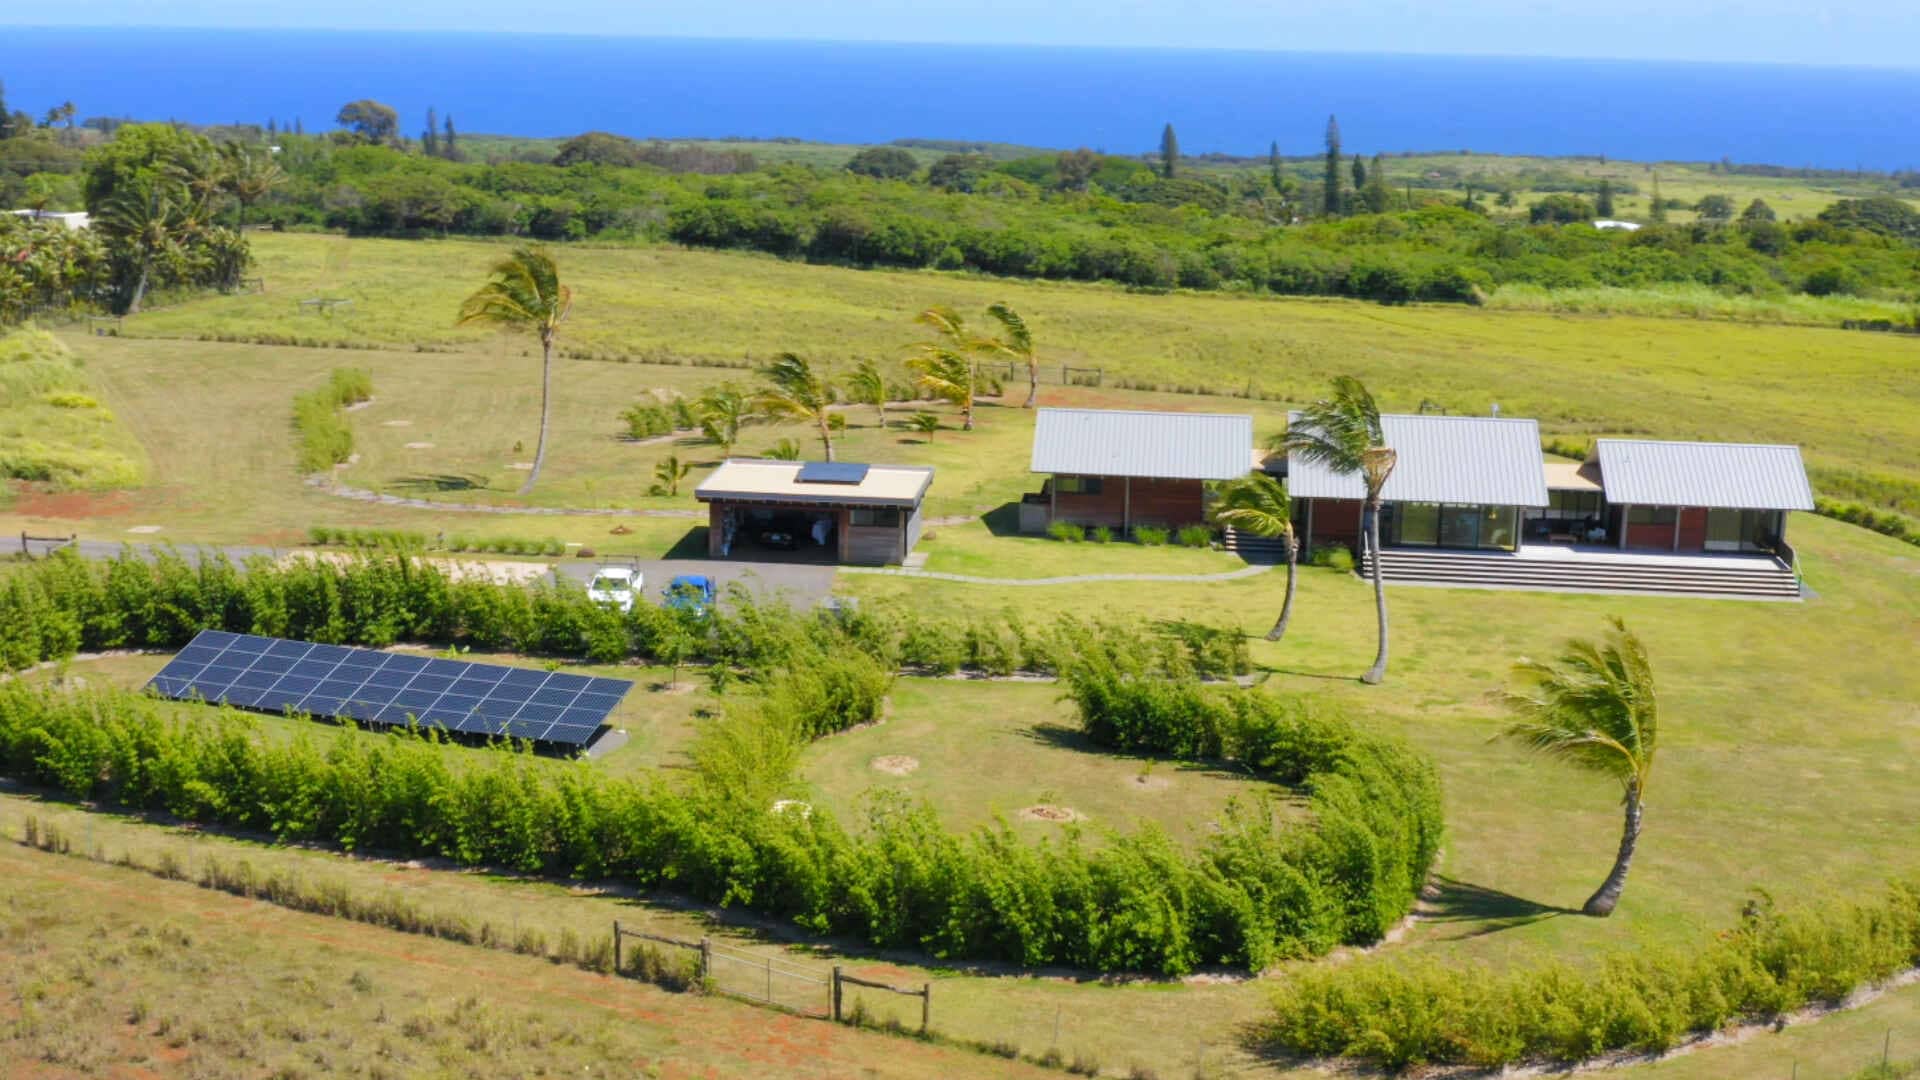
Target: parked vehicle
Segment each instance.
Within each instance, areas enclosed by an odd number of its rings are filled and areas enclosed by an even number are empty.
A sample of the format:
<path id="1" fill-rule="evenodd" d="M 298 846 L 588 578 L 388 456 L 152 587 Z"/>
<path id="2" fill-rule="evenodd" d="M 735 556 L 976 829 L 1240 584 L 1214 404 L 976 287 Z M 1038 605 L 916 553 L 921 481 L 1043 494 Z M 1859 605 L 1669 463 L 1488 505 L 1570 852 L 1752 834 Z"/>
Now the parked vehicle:
<path id="1" fill-rule="evenodd" d="M 713 580 L 705 575 L 686 574 L 674 577 L 663 591 L 664 605 L 668 610 L 685 613 L 697 617 L 704 617 L 715 603 L 716 589 Z"/>
<path id="2" fill-rule="evenodd" d="M 603 563 L 596 571 L 587 588 L 589 598 L 594 602 L 608 605 L 624 613 L 632 611 L 636 595 L 643 590 L 643 576 L 636 564 L 620 565 Z"/>

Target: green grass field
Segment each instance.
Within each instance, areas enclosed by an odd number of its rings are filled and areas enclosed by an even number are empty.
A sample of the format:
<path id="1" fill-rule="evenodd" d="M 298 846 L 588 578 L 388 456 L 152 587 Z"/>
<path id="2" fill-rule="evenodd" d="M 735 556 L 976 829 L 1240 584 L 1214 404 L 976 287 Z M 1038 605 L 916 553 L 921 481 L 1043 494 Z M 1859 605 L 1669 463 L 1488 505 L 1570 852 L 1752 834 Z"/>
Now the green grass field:
<path id="1" fill-rule="evenodd" d="M 1356 683 L 1372 652 L 1370 589 L 1355 577 L 1304 567 L 1293 629 L 1285 643 L 1252 642 L 1257 674 L 1276 690 L 1326 695 L 1431 753 L 1441 766 L 1449 831 L 1432 906 L 1393 949 L 1446 962 L 1584 958 L 1648 943 L 1685 944 L 1729 923 L 1753 885 L 1788 903 L 1864 889 L 1920 870 L 1911 824 L 1919 819 L 1920 551 L 1831 520 L 1797 515 L 1789 529 L 1814 597 L 1801 604 L 1391 588 L 1395 665 L 1384 688 Z M 1889 336 L 1720 322 L 1190 295 L 811 267 L 754 257 L 655 249 L 566 249 L 561 256 L 580 293 L 570 346 L 609 356 L 736 363 L 791 347 L 833 364 L 899 357 L 920 306 L 1007 299 L 1034 324 L 1047 362 L 1106 367 L 1107 387 L 1043 387 L 1042 404 L 1252 411 L 1262 435 L 1334 373 L 1359 373 L 1393 410 L 1432 400 L 1456 411 L 1540 416 L 1546 435 L 1632 434 L 1802 443 L 1820 488 L 1843 495 L 1850 472 L 1920 490 L 1920 341 Z M 691 547 L 693 516 L 532 514 L 534 508 L 605 507 L 690 513 L 699 467 L 675 499 L 645 494 L 664 455 L 710 464 L 717 448 L 690 438 L 635 445 L 620 438 L 619 411 L 642 394 L 685 393 L 752 373 L 683 364 L 568 360 L 558 366 L 555 436 L 542 486 L 523 507 L 511 494 L 531 453 L 539 358 L 529 342 L 452 330 L 451 312 L 498 246 L 261 236 L 269 294 L 203 299 L 129 320 L 126 338 L 67 336 L 108 407 L 152 463 L 149 484 L 114 493 L 20 490 L 0 529 L 79 531 L 84 538 L 296 544 L 313 524 L 546 537 L 649 557 Z M 1081 744 L 1056 686 L 1020 681 L 902 679 L 883 723 L 828 738 L 808 749 L 802 768 L 817 803 L 849 817 L 878 789 L 926 799 L 955 827 L 1006 819 L 1034 838 L 1064 827 L 1020 816 L 1037 804 L 1070 807 L 1093 832 L 1156 824 L 1185 841 L 1201 834 L 1226 800 L 1262 790 L 1244 777 L 1095 752 Z M 1617 795 L 1604 784 L 1494 742 L 1508 668 L 1618 614 L 1645 636 L 1660 675 L 1666 728 L 1642 849 L 1620 913 L 1605 922 L 1564 915 L 1603 875 L 1617 838 Z M 1102 984 L 1030 973 L 941 971 L 920 957 L 828 954 L 936 980 L 942 1030 L 1033 1051 L 1084 1049 L 1118 1072 L 1134 1061 L 1170 1077 L 1208 1070 L 1264 1071 L 1235 1050 L 1235 1031 L 1265 1006 L 1260 981 Z M 1003 578 L 1130 572 L 1212 574 L 1243 565 L 1224 553 L 1006 536 L 1006 506 L 1029 488 L 1030 412 L 987 403 L 974 433 L 941 430 L 930 443 L 850 409 L 843 458 L 934 464 L 928 569 Z M 1279 605 L 1280 574 L 1197 583 L 1107 582 L 1021 587 L 846 573 L 837 592 L 939 615 L 1191 619 L 1263 633 Z M 378 888 L 384 881 L 453 908 L 591 927 L 629 916 L 698 932 L 700 914 L 537 884 L 246 845 L 250 859 L 292 860 Z M 1920 991 L 1908 988 L 1857 1012 L 1646 1067 L 1646 1076 L 1738 1076 L 1792 1057 L 1804 1076 L 1847 1076 L 1866 1061 L 1878 1023 L 1920 1033 Z M 487 514 L 347 501 L 304 483 L 294 464 L 290 401 L 341 365 L 371 370 L 375 399 L 349 414 L 359 456 L 337 479 L 388 494 L 506 508 Z M 623 775 L 676 768 L 711 699 L 704 688 L 666 693 L 663 670 L 623 667 L 641 685 L 617 718 L 635 739 L 592 767 Z M 242 844 L 46 806 L 133 850 Z M 74 664 L 71 675 L 136 684 L 164 660 L 141 655 Z M 198 335 L 299 337 L 377 347 L 351 349 L 203 342 Z M 1270 395 L 1270 400 L 1116 389 L 1119 378 Z M 355 311 L 331 319 L 294 314 L 300 295 L 354 295 Z M 801 427 L 751 427 L 739 448 L 754 453 L 783 437 L 813 446 Z M 326 731 L 304 722 L 268 720 L 273 737 Z"/>

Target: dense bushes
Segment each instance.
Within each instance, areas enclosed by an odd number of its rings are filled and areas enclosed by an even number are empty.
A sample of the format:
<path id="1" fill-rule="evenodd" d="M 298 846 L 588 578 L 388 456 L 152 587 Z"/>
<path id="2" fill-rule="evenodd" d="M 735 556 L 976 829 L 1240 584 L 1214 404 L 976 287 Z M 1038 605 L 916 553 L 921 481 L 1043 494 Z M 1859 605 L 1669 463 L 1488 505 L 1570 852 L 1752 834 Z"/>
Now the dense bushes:
<path id="1" fill-rule="evenodd" d="M 60 488 L 96 489 L 137 486 L 145 476 L 136 441 L 119 427 L 112 413 L 100 405 L 81 363 L 61 341 L 45 331 L 31 328 L 0 332 L 0 477 L 41 483 Z M 5 305 L 5 270 L 0 268 L 0 307 Z"/>
<path id="2" fill-rule="evenodd" d="M 302 472 L 318 472 L 347 461 L 353 453 L 353 439 L 351 429 L 340 410 L 371 399 L 372 385 L 370 372 L 355 368 L 336 368 L 330 373 L 328 386 L 298 395 L 294 399 L 293 422 L 298 440 L 298 460 Z"/>
<path id="3" fill-rule="evenodd" d="M 1609 956 L 1587 967 L 1556 964 L 1499 972 L 1409 961 L 1380 961 L 1299 973 L 1282 984 L 1261 1038 L 1273 1050 L 1308 1057 L 1350 1057 L 1393 1069 L 1432 1063 L 1494 1068 L 1524 1061 L 1573 1062 L 1614 1051 L 1659 1052 L 1732 1023 L 1765 1021 L 1809 1004 L 1839 1002 L 1852 991 L 1920 963 L 1920 884 L 1895 884 L 1877 901 L 1780 912 L 1762 895 L 1749 902 L 1739 923 L 1691 952 L 1649 949 Z"/>
<path id="4" fill-rule="evenodd" d="M 1257 865 L 1269 890 L 1267 941 L 1281 954 L 1322 951 L 1335 944 L 1375 941 L 1410 910 L 1437 853 L 1442 833 L 1439 783 L 1431 762 L 1399 743 L 1361 733 L 1329 707 L 1308 700 L 1201 684 L 1192 678 L 1183 654 L 1137 635 L 1079 628 L 1063 646 L 1062 678 L 1081 715 L 1082 727 L 1095 744 L 1136 753 L 1162 754 L 1182 760 L 1231 760 L 1272 781 L 1305 787 L 1310 797 L 1312 825 L 1285 833 L 1283 841 L 1261 853 L 1262 861 L 1239 863 L 1242 873 Z"/>
<path id="5" fill-rule="evenodd" d="M 1920 547 L 1920 530 L 1916 530 L 1902 514 L 1879 510 L 1853 503 L 1840 502 L 1819 497 L 1815 501 L 1815 513 L 1852 524 L 1916 545 Z"/>
<path id="6" fill-rule="evenodd" d="M 314 545 L 380 549 L 392 551 L 444 551 L 456 553 L 489 553 L 556 557 L 566 554 L 566 544 L 559 539 L 503 536 L 470 536 L 463 534 L 427 534 L 414 531 L 372 528 L 312 526 L 308 531 L 309 542 Z"/>

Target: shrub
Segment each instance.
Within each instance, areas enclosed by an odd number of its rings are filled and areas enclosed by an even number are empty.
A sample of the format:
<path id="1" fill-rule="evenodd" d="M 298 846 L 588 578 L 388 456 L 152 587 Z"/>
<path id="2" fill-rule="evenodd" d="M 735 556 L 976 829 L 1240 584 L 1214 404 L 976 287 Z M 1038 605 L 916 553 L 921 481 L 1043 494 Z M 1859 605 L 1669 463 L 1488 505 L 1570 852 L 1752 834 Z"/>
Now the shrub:
<path id="1" fill-rule="evenodd" d="M 371 373 L 365 369 L 355 368 L 335 368 L 329 374 L 328 395 L 337 407 L 345 407 L 371 400 L 373 392 Z"/>
<path id="2" fill-rule="evenodd" d="M 1106 526 L 1096 526 L 1086 536 L 1095 543 L 1108 544 L 1114 539 L 1114 531 Z"/>
<path id="3" fill-rule="evenodd" d="M 1344 545 L 1331 544 L 1316 549 L 1311 559 L 1312 565 L 1331 569 L 1341 573 L 1352 573 L 1356 565 L 1352 550 Z"/>
<path id="4" fill-rule="evenodd" d="M 1078 524 L 1062 521 L 1055 521 L 1048 526 L 1048 534 L 1056 540 L 1073 543 L 1083 541 L 1086 535 L 1084 527 Z"/>
<path id="5" fill-rule="evenodd" d="M 293 408 L 293 422 L 298 442 L 297 460 L 303 472 L 320 472 L 347 461 L 353 453 L 352 432 L 340 410 L 343 406 L 371 399 L 371 377 L 365 370 L 339 367 L 331 373 L 328 386 L 295 396 Z"/>
<path id="6" fill-rule="evenodd" d="M 1160 527 L 1143 525 L 1133 527 L 1133 537 L 1136 542 L 1148 546 L 1161 546 L 1167 543 L 1170 535 L 1168 530 Z"/>
<path id="7" fill-rule="evenodd" d="M 1528 1061 L 1570 1063 L 1617 1051 L 1656 1053 L 1731 1024 L 1763 1022 L 1810 1004 L 1839 1002 L 1852 992 L 1920 962 L 1920 883 L 1895 883 L 1875 900 L 1780 912 L 1763 893 L 1748 902 L 1738 923 L 1687 952 L 1647 950 L 1609 956 L 1579 969 L 1559 964 L 1506 969 L 1444 967 L 1429 961 L 1376 961 L 1298 973 L 1282 983 L 1262 1035 L 1267 1046 L 1293 1055 L 1354 1058 L 1389 1070 L 1431 1064 L 1493 1069 Z"/>
<path id="8" fill-rule="evenodd" d="M 1207 526 L 1195 524 L 1181 527 L 1176 534 L 1176 542 L 1181 546 L 1192 548 L 1205 548 L 1211 545 L 1213 534 L 1212 530 Z"/>
<path id="9" fill-rule="evenodd" d="M 675 417 L 669 408 L 655 401 L 649 400 L 633 404 L 620 414 L 626 425 L 628 437 L 637 440 L 670 434 L 677 428 Z"/>

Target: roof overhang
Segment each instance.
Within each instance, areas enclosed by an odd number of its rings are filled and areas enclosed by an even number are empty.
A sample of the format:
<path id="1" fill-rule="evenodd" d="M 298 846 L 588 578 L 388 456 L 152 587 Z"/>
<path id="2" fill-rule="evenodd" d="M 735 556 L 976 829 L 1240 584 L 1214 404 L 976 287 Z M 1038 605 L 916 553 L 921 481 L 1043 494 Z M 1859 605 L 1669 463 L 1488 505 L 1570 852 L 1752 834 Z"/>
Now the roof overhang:
<path id="1" fill-rule="evenodd" d="M 1383 501 L 1546 507 L 1548 502 L 1537 423 L 1532 419 L 1386 414 L 1380 418 L 1386 445 L 1397 452 L 1395 465 L 1382 492 Z M 1287 462 L 1287 484 L 1291 497 L 1357 500 L 1366 497 L 1365 480 L 1357 473 L 1342 473 L 1294 453 Z M 1289 416 L 1290 424 L 1299 422 L 1298 412 Z"/>
<path id="2" fill-rule="evenodd" d="M 729 459 L 701 482 L 693 492 L 697 501 L 841 507 L 890 507 L 910 510 L 919 506 L 932 481 L 934 469 L 920 466 L 872 465 L 858 483 L 802 482 L 798 478 L 804 462 L 754 459 Z"/>
<path id="3" fill-rule="evenodd" d="M 1045 474 L 1225 481 L 1246 476 L 1252 468 L 1253 428 L 1251 415 L 1049 408 L 1037 412 L 1030 472 Z"/>
<path id="4" fill-rule="evenodd" d="M 1608 503 L 1619 505 L 1672 506 L 1754 510 L 1812 510 L 1815 503 L 1798 446 L 1779 444 L 1745 444 L 1616 439 L 1597 439 L 1595 455 Z"/>

